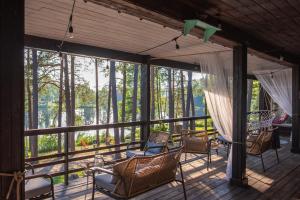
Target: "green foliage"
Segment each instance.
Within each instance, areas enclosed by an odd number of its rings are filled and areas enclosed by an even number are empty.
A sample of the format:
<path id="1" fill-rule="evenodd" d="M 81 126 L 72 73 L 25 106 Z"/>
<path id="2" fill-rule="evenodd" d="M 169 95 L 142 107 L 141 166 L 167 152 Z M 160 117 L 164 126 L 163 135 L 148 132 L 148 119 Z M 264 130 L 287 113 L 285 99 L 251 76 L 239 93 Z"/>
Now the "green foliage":
<path id="1" fill-rule="evenodd" d="M 94 140 L 96 140 L 96 136 L 94 135 L 90 135 L 83 133 L 79 133 L 76 140 L 76 146 L 83 146 L 83 144 L 90 145 L 92 145 Z"/>
<path id="2" fill-rule="evenodd" d="M 259 81 L 255 80 L 253 80 L 252 93 L 251 106 L 250 111 L 255 111 L 259 110 L 259 94 L 260 86 Z"/>
<path id="3" fill-rule="evenodd" d="M 38 145 L 40 154 L 41 153 L 49 153 L 49 152 L 57 150 L 58 144 L 57 139 L 57 135 L 42 135 L 44 136 L 39 136 Z"/>

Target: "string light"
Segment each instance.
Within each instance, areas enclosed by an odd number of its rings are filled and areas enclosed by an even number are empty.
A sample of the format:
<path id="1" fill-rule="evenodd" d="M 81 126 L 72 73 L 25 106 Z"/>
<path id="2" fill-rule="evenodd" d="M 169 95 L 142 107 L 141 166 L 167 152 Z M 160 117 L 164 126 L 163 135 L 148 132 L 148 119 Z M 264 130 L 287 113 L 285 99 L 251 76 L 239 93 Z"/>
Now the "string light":
<path id="1" fill-rule="evenodd" d="M 107 60 L 106 70 L 107 69 L 108 71 L 109 67 L 109 60 Z"/>
<path id="2" fill-rule="evenodd" d="M 73 14 L 71 14 L 69 21 L 69 30 L 68 28 L 69 34 L 69 38 L 74 38 L 73 32 L 73 28 L 72 23 Z"/>
<path id="3" fill-rule="evenodd" d="M 72 38 L 74 37 L 73 32 L 74 32 L 72 24 L 73 19 L 73 15 L 75 6 L 76 0 L 74 0 L 73 3 L 71 12 L 68 23 L 67 28 L 64 35 L 63 39 L 61 41 L 60 45 L 58 45 L 59 53 L 59 57 L 61 53 L 61 51 L 62 49 L 68 33 L 69 33 L 69 37 Z"/>
<path id="4" fill-rule="evenodd" d="M 181 49 L 180 48 L 180 47 L 177 40 L 179 38 L 175 38 L 174 40 L 176 45 L 175 45 L 177 50 Z"/>
<path id="5" fill-rule="evenodd" d="M 284 58 L 281 54 L 279 60 L 282 61 L 284 60 Z"/>

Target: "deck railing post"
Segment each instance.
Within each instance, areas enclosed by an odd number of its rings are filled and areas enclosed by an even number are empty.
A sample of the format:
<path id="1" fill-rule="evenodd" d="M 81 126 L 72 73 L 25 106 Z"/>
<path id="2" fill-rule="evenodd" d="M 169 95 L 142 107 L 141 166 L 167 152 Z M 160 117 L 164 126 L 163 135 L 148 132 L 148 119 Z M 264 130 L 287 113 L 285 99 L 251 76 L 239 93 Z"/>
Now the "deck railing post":
<path id="1" fill-rule="evenodd" d="M 292 145 L 291 152 L 296 153 L 300 153 L 300 70 L 299 68 L 300 66 L 295 65 L 292 69 L 293 70 L 292 81 L 292 110 L 293 114 L 292 119 Z"/>
<path id="2" fill-rule="evenodd" d="M 141 110 L 141 121 L 143 121 L 143 124 L 141 125 L 140 132 L 141 148 L 143 148 L 145 144 L 145 142 L 148 138 L 150 133 L 150 68 L 150 64 L 149 59 L 150 58 L 146 57 L 144 62 L 141 67 L 141 77 L 140 81 L 141 83 L 140 88 L 141 96 L 140 100 Z"/>
<path id="3" fill-rule="evenodd" d="M 232 161 L 232 174 L 231 183 L 237 185 L 242 186 L 247 185 L 246 170 L 246 148 L 245 144 L 246 136 L 246 129 L 247 107 L 247 47 L 244 45 L 238 45 L 233 48 L 233 124 Z"/>

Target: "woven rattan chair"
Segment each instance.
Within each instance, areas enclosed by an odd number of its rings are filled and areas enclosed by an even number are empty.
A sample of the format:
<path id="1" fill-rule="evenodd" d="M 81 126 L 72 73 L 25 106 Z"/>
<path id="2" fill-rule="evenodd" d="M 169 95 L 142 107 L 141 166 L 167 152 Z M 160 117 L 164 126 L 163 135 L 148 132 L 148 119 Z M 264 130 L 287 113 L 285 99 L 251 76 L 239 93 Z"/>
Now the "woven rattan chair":
<path id="1" fill-rule="evenodd" d="M 167 146 L 170 134 L 166 132 L 154 132 L 152 133 L 151 133 L 148 140 L 145 144 L 145 146 L 143 150 L 142 151 L 138 150 L 129 150 L 130 146 L 131 145 L 127 146 L 126 157 L 129 158 L 136 156 L 146 156 L 158 154 L 166 151 L 167 150 Z"/>
<path id="2" fill-rule="evenodd" d="M 257 156 L 259 156 L 261 159 L 263 169 L 264 173 L 266 171 L 263 158 L 263 153 L 272 148 L 272 137 L 273 131 L 274 129 L 271 130 L 263 130 L 258 134 L 249 134 L 246 141 L 246 150 L 248 155 Z M 279 159 L 278 155 L 277 148 L 274 148 L 274 149 L 276 153 L 277 162 L 279 163 Z"/>
<path id="3" fill-rule="evenodd" d="M 207 170 L 209 167 L 210 162 L 211 164 L 211 141 L 209 140 L 207 132 L 203 131 L 199 132 L 200 131 L 187 130 L 183 130 L 183 132 L 185 132 L 182 137 L 183 145 L 183 151 L 185 154 L 185 161 L 187 157 L 187 153 L 196 154 L 206 154 L 207 156 Z"/>
<path id="4" fill-rule="evenodd" d="M 180 159 L 182 148 L 178 148 L 167 152 L 152 156 L 133 157 L 123 162 L 119 163 L 114 166 L 112 171 L 106 169 L 100 168 L 93 168 L 93 188 L 92 199 L 94 199 L 95 193 L 96 190 L 109 196 L 115 199 L 129 199 L 161 186 L 169 183 L 175 181 L 182 183 L 184 195 L 184 199 L 186 199 L 186 195 L 184 182 Z M 179 166 L 180 172 L 181 180 L 176 180 L 176 173 Z M 97 174 L 98 172 L 102 172 L 101 174 Z"/>
<path id="5" fill-rule="evenodd" d="M 54 195 L 54 191 L 53 180 L 51 176 L 46 174 L 41 174 L 35 175 L 34 173 L 34 169 L 32 165 L 28 163 L 25 163 L 25 168 L 30 168 L 31 170 L 31 175 L 25 177 L 25 199 L 31 199 L 33 200 L 50 198 L 55 199 Z"/>

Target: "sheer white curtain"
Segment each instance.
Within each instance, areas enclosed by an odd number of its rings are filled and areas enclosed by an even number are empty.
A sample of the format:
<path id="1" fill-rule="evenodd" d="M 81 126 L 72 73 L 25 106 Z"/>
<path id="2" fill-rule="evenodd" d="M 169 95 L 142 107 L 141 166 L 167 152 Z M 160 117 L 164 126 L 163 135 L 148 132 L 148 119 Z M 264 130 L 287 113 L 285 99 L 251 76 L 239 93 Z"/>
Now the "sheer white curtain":
<path id="1" fill-rule="evenodd" d="M 228 52 L 226 56 L 216 53 L 218 54 L 212 54 L 202 55 L 200 58 L 200 63 L 201 73 L 203 77 L 204 92 L 208 110 L 211 117 L 215 126 L 220 134 L 227 140 L 231 142 L 232 140 L 232 120 L 233 116 L 232 109 L 233 111 L 232 102 L 232 53 L 228 54 Z M 232 156 L 230 151 L 229 157 L 227 165 L 226 175 L 227 179 L 231 178 L 232 168 Z"/>
<path id="2" fill-rule="evenodd" d="M 292 116 L 292 69 L 286 69 L 284 70 L 276 71 L 272 73 L 265 73 L 262 71 L 254 71 L 254 73 L 257 78 L 261 84 L 262 86 L 266 91 L 272 98 L 283 110 L 285 112 L 289 115 Z"/>

